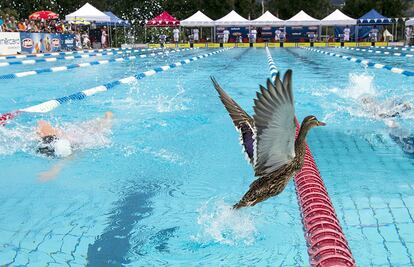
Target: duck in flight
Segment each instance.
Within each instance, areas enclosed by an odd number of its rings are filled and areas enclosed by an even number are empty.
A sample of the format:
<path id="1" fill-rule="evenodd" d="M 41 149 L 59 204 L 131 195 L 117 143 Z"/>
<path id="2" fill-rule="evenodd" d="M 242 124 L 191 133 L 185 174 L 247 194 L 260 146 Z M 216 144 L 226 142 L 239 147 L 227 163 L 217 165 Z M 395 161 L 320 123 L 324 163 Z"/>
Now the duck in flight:
<path id="1" fill-rule="evenodd" d="M 260 92 L 257 92 L 257 99 L 254 99 L 254 114 L 252 118 L 225 92 L 213 77 L 211 78 L 221 100 L 228 112 L 236 128 L 240 134 L 240 140 L 249 161 L 253 166 L 257 179 L 251 184 L 249 189 L 238 203 L 232 207 L 236 209 L 255 205 L 282 192 L 292 177 L 302 168 L 306 151 L 306 136 L 309 130 L 316 126 L 324 126 L 325 123 L 318 121 L 315 116 L 307 116 L 302 122 L 298 136 L 295 141 L 296 127 L 292 85 L 292 71 L 288 70 L 285 74 L 282 81 L 278 73 L 274 83 L 268 78 L 266 88 L 260 85 Z"/>

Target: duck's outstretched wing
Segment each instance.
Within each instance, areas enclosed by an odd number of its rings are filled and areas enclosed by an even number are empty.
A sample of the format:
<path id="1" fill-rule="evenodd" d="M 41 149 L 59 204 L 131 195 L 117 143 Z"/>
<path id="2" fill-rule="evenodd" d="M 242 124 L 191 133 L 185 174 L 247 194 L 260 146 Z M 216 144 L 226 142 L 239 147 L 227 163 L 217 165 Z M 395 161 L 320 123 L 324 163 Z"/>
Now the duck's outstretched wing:
<path id="1" fill-rule="evenodd" d="M 255 136 L 254 122 L 252 117 L 245 112 L 221 87 L 217 82 L 214 77 L 210 77 L 219 95 L 221 100 L 228 112 L 236 128 L 240 134 L 240 140 L 244 151 L 250 163 L 253 164 Z"/>
<path id="2" fill-rule="evenodd" d="M 284 75 L 283 84 L 278 73 L 274 84 L 268 78 L 267 83 L 267 89 L 260 85 L 260 92 L 257 92 L 257 99 L 254 100 L 255 105 L 254 107 L 255 115 L 253 116 L 256 129 L 256 145 L 254 157 L 254 166 L 256 176 L 263 176 L 275 171 L 284 165 L 289 163 L 295 156 L 294 146 L 296 126 L 294 120 L 294 116 L 295 112 L 294 108 L 292 86 L 292 71 L 288 70 Z"/>

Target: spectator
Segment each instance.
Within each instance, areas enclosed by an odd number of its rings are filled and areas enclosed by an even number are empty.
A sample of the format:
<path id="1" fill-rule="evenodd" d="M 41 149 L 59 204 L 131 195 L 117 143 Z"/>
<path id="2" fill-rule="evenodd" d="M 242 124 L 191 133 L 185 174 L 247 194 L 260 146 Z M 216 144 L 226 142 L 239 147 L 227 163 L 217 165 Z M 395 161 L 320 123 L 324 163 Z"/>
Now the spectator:
<path id="1" fill-rule="evenodd" d="M 105 26 L 100 30 L 102 31 L 101 36 L 101 44 L 102 48 L 107 48 L 107 38 L 108 34 L 106 32 L 106 26 Z"/>

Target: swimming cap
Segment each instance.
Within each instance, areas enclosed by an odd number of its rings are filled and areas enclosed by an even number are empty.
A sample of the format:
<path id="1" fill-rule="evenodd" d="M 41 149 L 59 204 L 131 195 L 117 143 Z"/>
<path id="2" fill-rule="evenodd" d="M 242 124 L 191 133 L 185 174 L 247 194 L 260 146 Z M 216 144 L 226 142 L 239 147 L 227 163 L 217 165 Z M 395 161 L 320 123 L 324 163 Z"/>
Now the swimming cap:
<path id="1" fill-rule="evenodd" d="M 72 154 L 72 150 L 70 142 L 66 139 L 57 139 L 54 143 L 54 154 L 58 157 L 66 157 Z"/>

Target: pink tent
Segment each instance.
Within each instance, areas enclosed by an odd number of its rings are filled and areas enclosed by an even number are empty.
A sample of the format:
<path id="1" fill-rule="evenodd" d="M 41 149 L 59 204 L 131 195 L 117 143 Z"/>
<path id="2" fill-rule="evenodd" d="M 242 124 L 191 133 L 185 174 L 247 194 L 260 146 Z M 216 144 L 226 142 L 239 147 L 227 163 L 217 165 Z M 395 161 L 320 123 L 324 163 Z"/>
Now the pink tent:
<path id="1" fill-rule="evenodd" d="M 180 21 L 172 16 L 166 11 L 164 11 L 164 12 L 154 18 L 150 20 L 146 23 L 146 27 L 177 27 L 180 25 Z"/>

